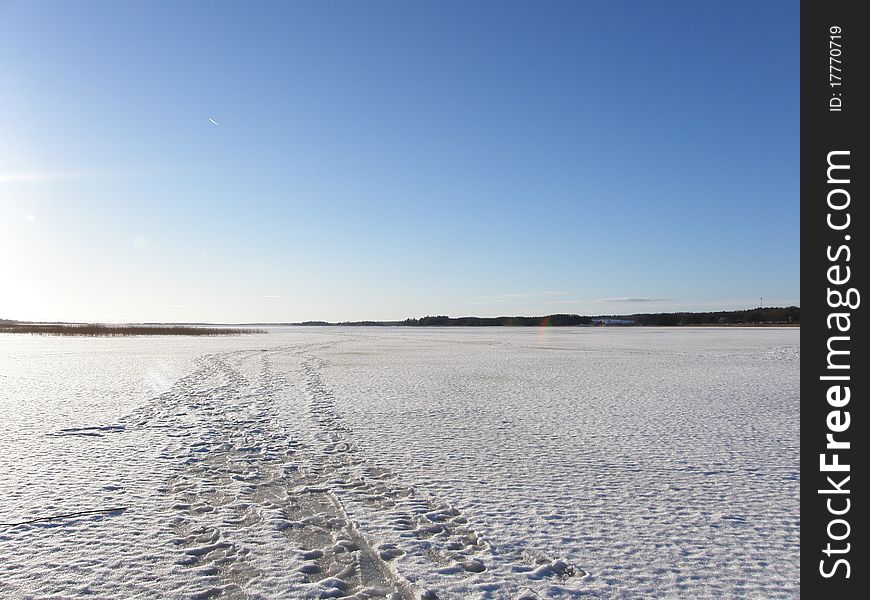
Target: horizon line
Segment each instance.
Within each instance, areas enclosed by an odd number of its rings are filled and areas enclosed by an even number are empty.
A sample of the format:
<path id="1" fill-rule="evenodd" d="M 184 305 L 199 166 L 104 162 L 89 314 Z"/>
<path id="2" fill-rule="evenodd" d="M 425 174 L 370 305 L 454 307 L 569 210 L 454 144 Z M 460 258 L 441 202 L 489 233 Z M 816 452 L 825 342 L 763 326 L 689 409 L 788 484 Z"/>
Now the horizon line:
<path id="1" fill-rule="evenodd" d="M 712 313 L 733 313 L 766 310 L 794 308 L 800 309 L 800 305 L 757 307 L 744 309 L 726 310 L 727 309 L 698 311 L 684 310 L 680 311 L 616 313 L 585 315 L 564 312 L 541 315 L 502 315 L 487 317 L 471 315 L 452 316 L 435 314 L 422 317 L 408 317 L 400 319 L 363 319 L 336 321 L 330 321 L 319 319 L 307 319 L 300 321 L 244 321 L 224 322 L 202 321 L 75 321 L 53 320 L 27 320 L 0 318 L 0 324 L 7 322 L 11 323 L 80 324 L 88 324 L 111 325 L 120 324 L 143 325 L 203 325 L 226 326 L 230 325 L 251 326 L 255 325 L 264 326 L 285 326 L 311 324 L 336 325 L 365 323 L 376 324 L 400 324 L 410 320 L 416 320 L 435 317 L 446 317 L 452 319 L 503 319 L 507 318 L 542 319 L 560 315 L 595 318 L 628 317 L 642 315 L 707 314 Z"/>

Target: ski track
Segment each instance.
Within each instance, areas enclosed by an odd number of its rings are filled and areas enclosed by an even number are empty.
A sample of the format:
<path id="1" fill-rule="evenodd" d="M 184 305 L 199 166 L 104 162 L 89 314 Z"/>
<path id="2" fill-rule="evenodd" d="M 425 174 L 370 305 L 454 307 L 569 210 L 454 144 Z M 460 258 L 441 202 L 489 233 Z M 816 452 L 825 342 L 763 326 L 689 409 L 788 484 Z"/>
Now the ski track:
<path id="1" fill-rule="evenodd" d="M 544 550 L 521 544 L 501 545 L 483 534 L 480 525 L 444 487 L 418 486 L 380 457 L 371 439 L 359 437 L 339 410 L 338 393 L 329 383 L 330 360 L 365 337 L 357 335 L 321 335 L 322 341 L 197 354 L 190 372 L 180 377 L 165 390 L 113 422 L 60 426 L 43 433 L 47 444 L 65 444 L 84 457 L 107 451 L 103 468 L 94 478 L 109 477 L 99 489 L 102 501 L 127 503 L 125 513 L 81 516 L 64 521 L 0 528 L 0 596 L 27 598 L 84 594 L 191 598 L 343 598 L 403 600 L 470 597 L 523 599 L 608 595 L 585 584 L 595 574 L 579 560 L 566 558 L 557 543 Z M 130 552 L 130 544 L 141 544 L 131 561 L 82 558 L 68 575 L 60 576 L 51 561 L 36 566 L 12 555 L 24 548 L 40 557 L 64 549 L 69 542 L 45 537 L 65 530 L 93 545 Z M 150 473 L 128 482 L 111 458 L 134 453 L 154 463 Z M 103 543 L 99 531 L 107 524 L 130 530 L 129 539 Z M 761 360 L 797 360 L 791 347 L 771 346 Z M 42 488 L 32 495 L 16 490 L 13 507 L 39 502 Z M 721 527 L 740 526 L 739 516 L 721 514 Z M 498 429 L 509 432 L 515 423 L 506 415 Z M 87 494 L 69 506 L 87 509 Z M 709 478 L 728 471 L 702 471 Z M 47 503 L 44 509 L 59 509 L 61 504 Z M 622 588 L 619 597 L 633 596 Z"/>

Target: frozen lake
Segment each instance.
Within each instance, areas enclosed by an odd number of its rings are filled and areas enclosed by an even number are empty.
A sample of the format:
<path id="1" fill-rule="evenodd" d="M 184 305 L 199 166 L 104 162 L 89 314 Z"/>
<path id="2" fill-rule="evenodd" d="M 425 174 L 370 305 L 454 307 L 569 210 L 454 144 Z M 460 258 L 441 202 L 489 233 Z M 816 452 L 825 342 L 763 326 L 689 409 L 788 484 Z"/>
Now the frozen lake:
<path id="1" fill-rule="evenodd" d="M 218 338 L 83 339 L 0 334 L 0 591 L 0 597 L 249 598 L 501 598 L 799 597 L 799 330 L 715 328 L 275 328 L 266 335 Z"/>

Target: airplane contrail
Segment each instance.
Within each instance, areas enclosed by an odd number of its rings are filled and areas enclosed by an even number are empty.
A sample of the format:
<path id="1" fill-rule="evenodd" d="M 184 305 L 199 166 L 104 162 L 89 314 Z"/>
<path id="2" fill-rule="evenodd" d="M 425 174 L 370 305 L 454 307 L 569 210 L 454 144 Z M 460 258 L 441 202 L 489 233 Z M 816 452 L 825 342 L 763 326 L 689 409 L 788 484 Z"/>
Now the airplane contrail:
<path id="1" fill-rule="evenodd" d="M 219 124 L 212 118 L 207 119 L 213 124 L 216 126 L 219 126 Z"/>

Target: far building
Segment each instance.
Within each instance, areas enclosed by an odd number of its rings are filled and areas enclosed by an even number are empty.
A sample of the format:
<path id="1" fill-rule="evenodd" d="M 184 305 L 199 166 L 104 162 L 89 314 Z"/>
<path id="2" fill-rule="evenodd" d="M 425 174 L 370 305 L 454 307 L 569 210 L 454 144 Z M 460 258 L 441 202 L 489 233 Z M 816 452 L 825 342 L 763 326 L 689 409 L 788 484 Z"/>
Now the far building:
<path id="1" fill-rule="evenodd" d="M 619 325 L 623 326 L 630 325 L 634 325 L 634 321 L 627 319 L 603 318 L 599 319 L 593 319 L 591 324 L 604 326 Z"/>

